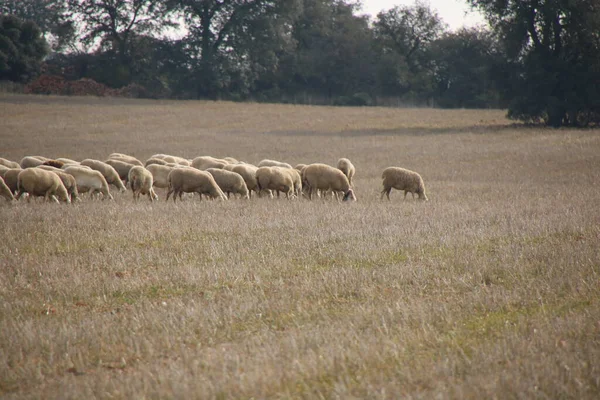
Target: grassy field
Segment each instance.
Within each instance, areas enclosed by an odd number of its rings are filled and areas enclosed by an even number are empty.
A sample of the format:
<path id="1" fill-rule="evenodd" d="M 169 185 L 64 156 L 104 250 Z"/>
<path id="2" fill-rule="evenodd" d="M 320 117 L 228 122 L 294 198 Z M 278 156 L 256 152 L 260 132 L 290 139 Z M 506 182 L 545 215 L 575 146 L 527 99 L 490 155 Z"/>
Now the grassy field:
<path id="1" fill-rule="evenodd" d="M 596 130 L 550 130 L 513 125 L 501 111 L 312 107 L 308 106 L 70 98 L 0 95 L 0 156 L 18 161 L 25 155 L 105 159 L 110 152 L 129 153 L 143 160 L 158 152 L 193 158 L 200 155 L 231 156 L 254 164 L 266 157 L 292 163 L 335 163 L 339 157 L 349 157 L 357 168 L 354 203 L 275 199 L 164 202 L 165 192 L 159 189 L 160 203 L 133 202 L 131 193 L 114 193 L 115 201 L 85 201 L 71 206 L 38 202 L 0 203 L 0 397 L 9 399 L 160 398 L 350 399 L 445 398 L 461 399 L 554 398 L 597 399 L 600 395 L 600 132 Z M 416 170 L 423 176 L 430 202 L 419 202 L 392 190 L 391 202 L 379 200 L 382 169 L 394 165 Z"/>

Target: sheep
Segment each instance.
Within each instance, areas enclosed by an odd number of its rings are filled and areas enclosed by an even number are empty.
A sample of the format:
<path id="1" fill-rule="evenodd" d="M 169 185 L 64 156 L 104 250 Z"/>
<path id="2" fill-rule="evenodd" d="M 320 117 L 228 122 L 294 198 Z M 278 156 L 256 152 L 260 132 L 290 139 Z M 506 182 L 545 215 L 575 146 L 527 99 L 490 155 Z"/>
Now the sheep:
<path id="1" fill-rule="evenodd" d="M 41 165 L 47 166 L 51 166 L 59 169 L 63 167 L 64 167 L 65 163 L 61 161 L 51 159 L 51 160 L 44 161 Z"/>
<path id="2" fill-rule="evenodd" d="M 258 193 L 257 186 L 256 172 L 258 168 L 256 166 L 249 164 L 235 164 L 232 169 L 232 173 L 233 172 L 237 173 L 242 176 L 243 180 L 244 180 L 249 191 L 249 197 L 251 197 L 252 190 Z"/>
<path id="3" fill-rule="evenodd" d="M 19 168 L 13 168 L 15 169 L 10 169 L 5 172 L 4 172 L 2 176 L 11 193 L 16 193 L 17 189 L 18 180 L 18 176 L 21 171 L 23 171 L 23 169 Z"/>
<path id="4" fill-rule="evenodd" d="M 355 173 L 355 168 L 354 166 L 349 159 L 345 158 L 340 158 L 337 164 L 337 168 L 343 172 L 347 177 L 350 185 L 353 186 L 352 179 Z"/>
<path id="5" fill-rule="evenodd" d="M 0 164 L 0 176 L 2 176 L 4 172 L 5 172 L 12 168 L 10 167 L 8 167 L 4 165 Z M 17 167 L 20 168 L 20 166 Z"/>
<path id="6" fill-rule="evenodd" d="M 56 161 L 59 161 L 65 164 L 66 165 L 78 165 L 79 163 L 79 162 L 68 158 L 62 157 L 58 158 L 57 157 Z"/>
<path id="7" fill-rule="evenodd" d="M 0 177 L 0 197 L 4 197 L 7 201 L 12 201 L 14 200 L 14 196 L 12 192 L 9 187 L 8 187 L 4 181 L 4 179 Z"/>
<path id="8" fill-rule="evenodd" d="M 160 188 L 168 188 L 168 175 L 175 167 L 171 166 L 156 164 L 151 164 L 147 165 L 146 169 L 152 173 L 153 179 L 153 186 Z"/>
<path id="9" fill-rule="evenodd" d="M 241 162 L 233 157 L 224 157 L 223 160 L 226 161 L 231 164 L 238 164 Z"/>
<path id="10" fill-rule="evenodd" d="M 298 164 L 293 168 L 300 172 L 302 172 L 302 169 L 308 165 L 306 164 L 301 163 L 299 164 Z"/>
<path id="11" fill-rule="evenodd" d="M 28 202 L 29 202 L 32 196 L 44 196 L 45 201 L 52 199 L 58 203 L 56 196 L 62 201 L 69 203 L 71 202 L 66 189 L 59 176 L 53 172 L 38 168 L 29 168 L 23 170 L 19 173 L 17 187 L 18 189 L 16 197 L 18 199 L 25 193 L 29 193 Z"/>
<path id="12" fill-rule="evenodd" d="M 191 166 L 191 165 L 190 161 L 184 158 L 176 156 L 166 155 L 162 158 L 165 162 L 170 163 L 174 163 L 185 166 Z"/>
<path id="13" fill-rule="evenodd" d="M 48 165 L 42 165 L 35 168 L 38 168 L 54 172 L 58 175 L 66 188 L 70 198 L 71 202 L 80 200 L 78 196 L 78 192 L 77 185 L 75 178 L 71 175 L 58 168 Z"/>
<path id="14" fill-rule="evenodd" d="M 205 170 L 209 168 L 217 168 L 222 169 L 226 165 L 230 163 L 223 159 L 219 159 L 209 156 L 200 156 L 192 159 L 191 167 L 201 170 Z"/>
<path id="15" fill-rule="evenodd" d="M 302 179 L 299 171 L 293 168 L 292 169 L 288 168 L 274 167 L 275 168 L 280 168 L 283 172 L 288 174 L 291 176 L 293 183 L 293 191 L 296 197 L 300 197 L 300 196 L 302 192 Z M 279 196 L 279 191 L 278 193 L 278 198 Z"/>
<path id="16" fill-rule="evenodd" d="M 226 193 L 229 199 L 231 193 L 236 194 L 240 194 L 242 199 L 249 199 L 249 191 L 245 182 L 243 178 L 240 174 L 222 169 L 210 168 L 205 171 L 210 173 L 213 177 L 223 192 Z"/>
<path id="17" fill-rule="evenodd" d="M 422 177 L 416 172 L 398 167 L 388 167 L 382 172 L 383 185 L 383 189 L 381 193 L 381 199 L 383 199 L 384 194 L 387 195 L 387 199 L 390 200 L 389 196 L 392 188 L 399 190 L 404 190 L 404 198 L 406 198 L 407 193 L 411 192 L 414 199 L 415 192 L 420 200 L 428 201 L 425 191 L 424 183 Z"/>
<path id="18" fill-rule="evenodd" d="M 275 166 L 279 167 L 292 169 L 292 167 L 290 164 L 274 160 L 264 159 L 257 164 L 257 165 L 260 169 L 260 167 L 271 166 Z"/>
<path id="19" fill-rule="evenodd" d="M 131 164 L 141 166 L 143 166 L 143 163 L 141 161 L 134 157 L 126 154 L 120 153 L 111 153 L 108 157 L 108 159 L 118 160 Z"/>
<path id="20" fill-rule="evenodd" d="M 138 200 L 141 194 L 148 195 L 151 202 L 159 199 L 153 188 L 153 176 L 151 172 L 145 168 L 141 166 L 135 166 L 130 169 L 129 174 L 128 180 L 131 187 L 133 193 L 133 197 L 134 201 Z"/>
<path id="21" fill-rule="evenodd" d="M 121 180 L 127 183 L 128 179 L 128 175 L 131 168 L 136 165 L 121 160 L 115 159 L 108 159 L 103 161 L 114 168 L 118 174 Z"/>
<path id="22" fill-rule="evenodd" d="M 272 190 L 285 193 L 288 200 L 293 193 L 294 183 L 291 174 L 284 172 L 282 168 L 265 166 L 266 167 L 259 167 L 256 172 L 257 185 L 259 197 L 262 190 Z"/>
<path id="23" fill-rule="evenodd" d="M 2 165 L 9 168 L 20 168 L 20 164 L 16 162 L 0 157 L 0 165 Z"/>
<path id="24" fill-rule="evenodd" d="M 83 159 L 80 164 L 84 166 L 87 166 L 94 170 L 99 171 L 105 178 L 108 184 L 111 184 L 117 188 L 121 193 L 127 190 L 121 179 L 120 175 L 113 166 L 99 160 L 91 159 Z"/>
<path id="25" fill-rule="evenodd" d="M 344 192 L 343 201 L 351 200 L 356 201 L 356 197 L 350 186 L 348 179 L 344 173 L 338 169 L 325 164 L 316 163 L 306 166 L 303 171 L 303 180 L 309 188 L 309 199 L 312 199 L 313 192 L 317 190 L 326 191 L 331 190 L 337 195 L 338 190 Z"/>
<path id="26" fill-rule="evenodd" d="M 201 195 L 204 194 L 214 199 L 219 198 L 223 200 L 227 200 L 227 198 L 219 187 L 211 174 L 207 172 L 198 170 L 190 167 L 185 167 L 181 168 L 174 168 L 168 176 L 168 185 L 167 202 L 170 195 L 173 194 L 173 201 L 175 202 L 178 195 L 181 201 L 183 192 L 192 193 L 196 192 Z"/>
<path id="27" fill-rule="evenodd" d="M 222 167 L 223 170 L 230 171 L 230 172 L 234 170 L 232 169 L 237 165 L 239 164 L 228 164 Z"/>
<path id="28" fill-rule="evenodd" d="M 113 197 L 110 193 L 108 184 L 101 172 L 84 167 L 76 166 L 70 166 L 65 169 L 65 172 L 72 175 L 75 179 L 77 183 L 77 190 L 82 193 L 90 191 L 91 196 L 98 192 L 103 194 L 103 199 L 113 199 Z"/>
<path id="29" fill-rule="evenodd" d="M 22 169 L 31 168 L 36 167 L 43 164 L 44 162 L 49 160 L 50 159 L 40 156 L 26 156 L 21 159 L 21 160 L 19 164 Z"/>
<path id="30" fill-rule="evenodd" d="M 148 159 L 147 159 L 144 165 L 147 167 L 150 165 L 156 164 L 159 165 L 166 165 L 167 163 L 166 161 L 161 158 L 152 157 Z"/>

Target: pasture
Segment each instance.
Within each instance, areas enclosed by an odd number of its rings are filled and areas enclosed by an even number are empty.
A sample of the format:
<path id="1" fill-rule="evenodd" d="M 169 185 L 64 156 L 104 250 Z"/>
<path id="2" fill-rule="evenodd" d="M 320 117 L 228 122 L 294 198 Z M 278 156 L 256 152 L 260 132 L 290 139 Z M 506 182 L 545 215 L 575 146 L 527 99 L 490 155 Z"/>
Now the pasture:
<path id="1" fill-rule="evenodd" d="M 0 203 L 0 397 L 10 399 L 156 398 L 371 399 L 422 398 L 559 398 L 596 399 L 600 394 L 600 135 L 598 130 L 541 129 L 512 124 L 500 110 L 450 110 L 322 107 L 214 102 L 42 97 L 0 94 L 0 157 L 18 161 L 25 155 L 104 159 L 112 152 L 130 153 L 143 161 L 156 152 L 192 158 L 200 155 L 229 156 L 254 164 L 266 157 L 294 164 L 320 162 L 335 165 L 339 157 L 348 157 L 356 167 L 354 203 L 255 198 L 249 200 L 165 202 L 165 190 L 156 190 L 161 201 L 150 203 L 146 197 L 134 204 L 131 192 L 113 192 L 115 201 L 84 201 L 71 205 L 37 202 Z M 382 169 L 394 165 L 420 172 L 430 201 L 420 202 L 393 190 L 390 202 L 379 199 Z"/>

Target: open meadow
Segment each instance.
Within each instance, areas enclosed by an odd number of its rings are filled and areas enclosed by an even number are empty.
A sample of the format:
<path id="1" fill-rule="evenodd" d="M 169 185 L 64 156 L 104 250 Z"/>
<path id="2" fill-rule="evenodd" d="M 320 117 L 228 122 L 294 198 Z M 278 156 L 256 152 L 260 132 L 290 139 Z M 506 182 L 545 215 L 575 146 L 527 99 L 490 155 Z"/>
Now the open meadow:
<path id="1" fill-rule="evenodd" d="M 145 197 L 134 204 L 131 192 L 119 193 L 110 187 L 115 201 L 84 200 L 74 205 L 21 201 L 11 204 L 0 198 L 0 398 L 65 399 L 251 398 L 260 399 L 534 398 L 595 399 L 600 398 L 600 130 L 554 130 L 521 126 L 505 119 L 503 110 L 452 110 L 322 107 L 189 101 L 185 102 L 31 96 L 0 94 L 0 156 L 17 162 L 26 155 L 104 160 L 112 151 L 130 154 L 144 161 L 156 152 L 191 158 L 202 155 L 229 156 L 255 164 L 266 157 L 294 164 L 320 162 L 335 165 L 339 157 L 347 157 L 356 165 L 355 190 L 358 202 L 254 198 L 246 200 L 165 202 L 165 190 L 156 190 L 161 201 L 152 203 Z M 422 202 L 393 190 L 390 202 L 380 199 L 382 169 L 398 165 L 421 173 L 430 201 Z"/>

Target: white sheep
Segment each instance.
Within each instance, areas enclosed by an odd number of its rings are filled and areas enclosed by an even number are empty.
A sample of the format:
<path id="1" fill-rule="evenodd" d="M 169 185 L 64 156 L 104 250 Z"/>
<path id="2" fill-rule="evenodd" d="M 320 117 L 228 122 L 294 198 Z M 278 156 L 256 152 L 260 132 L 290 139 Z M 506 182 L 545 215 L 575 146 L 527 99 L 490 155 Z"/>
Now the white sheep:
<path id="1" fill-rule="evenodd" d="M 0 165 L 2 165 L 8 168 L 20 168 L 20 164 L 16 162 L 0 157 Z"/>
<path id="2" fill-rule="evenodd" d="M 78 196 L 78 192 L 76 180 L 72 175 L 67 173 L 61 169 L 48 165 L 40 165 L 38 168 L 54 172 L 58 175 L 63 183 L 72 202 L 78 200 L 80 200 Z"/>
<path id="3" fill-rule="evenodd" d="M 110 193 L 107 181 L 100 172 L 83 166 L 68 166 L 64 171 L 74 177 L 77 183 L 77 188 L 80 193 L 90 192 L 90 196 L 96 193 L 102 193 L 104 199 L 113 199 L 113 197 Z"/>
<path id="4" fill-rule="evenodd" d="M 166 161 L 161 158 L 154 157 L 150 157 L 152 158 L 147 159 L 144 165 L 147 167 L 150 165 L 155 164 L 162 165 L 166 165 L 167 163 Z"/>
<path id="5" fill-rule="evenodd" d="M 153 176 L 151 172 L 145 168 L 141 166 L 135 166 L 130 169 L 129 174 L 128 181 L 131 187 L 133 193 L 133 197 L 134 201 L 138 200 L 141 194 L 148 195 L 151 202 L 159 199 L 153 188 Z"/>
<path id="6" fill-rule="evenodd" d="M 178 194 L 181 201 L 183 193 L 199 193 L 201 197 L 204 194 L 214 199 L 219 198 L 223 200 L 227 200 L 227 198 L 223 192 L 219 187 L 213 177 L 210 173 L 189 167 L 183 167 L 181 168 L 174 168 L 168 176 L 168 183 L 167 202 L 170 195 L 173 194 L 173 199 L 175 203 Z"/>
<path id="7" fill-rule="evenodd" d="M 312 201 L 312 194 L 318 190 L 325 191 L 332 191 L 337 196 L 337 192 L 344 192 L 343 201 L 350 200 L 356 201 L 356 197 L 350 186 L 348 179 L 344 173 L 338 169 L 325 164 L 316 163 L 306 166 L 303 170 L 302 174 L 302 179 L 308 187 L 309 197 Z"/>
<path id="8" fill-rule="evenodd" d="M 70 165 L 78 165 L 79 163 L 79 162 L 69 158 L 61 157 L 59 158 L 57 158 L 56 161 L 59 161 L 65 164 L 65 165 L 69 164 Z"/>
<path id="9" fill-rule="evenodd" d="M 119 159 L 110 159 L 103 161 L 114 168 L 118 174 L 121 180 L 127 183 L 130 169 L 136 165 L 124 161 Z"/>
<path id="10" fill-rule="evenodd" d="M 168 188 L 168 176 L 171 171 L 176 167 L 168 165 L 150 164 L 146 166 L 146 170 L 150 171 L 153 177 L 153 186 L 159 188 Z"/>
<path id="11" fill-rule="evenodd" d="M 345 158 L 340 158 L 337 164 L 337 168 L 343 172 L 347 177 L 350 185 L 352 186 L 353 185 L 352 181 L 353 177 L 355 174 L 355 168 L 354 166 L 349 159 Z"/>
<path id="12" fill-rule="evenodd" d="M 18 176 L 21 171 L 23 171 L 23 169 L 19 168 L 13 168 L 15 169 L 10 169 L 6 171 L 2 174 L 2 176 L 11 193 L 16 193 L 17 189 L 18 180 Z"/>
<path id="13" fill-rule="evenodd" d="M 291 174 L 284 172 L 283 168 L 266 166 L 264 167 L 259 167 L 256 172 L 257 186 L 259 197 L 263 190 L 271 190 L 285 193 L 287 200 L 292 196 L 294 188 L 294 183 Z"/>
<path id="14" fill-rule="evenodd" d="M 111 159 L 123 161 L 130 164 L 141 166 L 143 166 L 143 164 L 140 160 L 135 157 L 126 154 L 120 153 L 111 153 L 108 157 L 108 159 Z"/>
<path id="15" fill-rule="evenodd" d="M 287 163 L 274 160 L 267 159 L 263 159 L 256 165 L 260 168 L 261 167 L 278 166 L 276 167 L 288 168 L 292 169 L 291 165 Z"/>
<path id="16" fill-rule="evenodd" d="M 425 191 L 425 186 L 422 177 L 416 172 L 398 167 L 388 167 L 382 172 L 383 185 L 383 189 L 381 193 L 381 199 L 383 199 L 384 194 L 387 195 L 388 200 L 390 200 L 389 196 L 392 188 L 399 190 L 404 190 L 404 198 L 406 198 L 407 193 L 411 191 L 413 198 L 416 193 L 420 200 L 428 201 Z"/>
<path id="17" fill-rule="evenodd" d="M 221 169 L 225 166 L 229 164 L 228 160 L 215 158 L 210 156 L 200 156 L 192 159 L 191 167 L 201 170 L 205 170 L 209 168 L 217 168 Z"/>
<path id="18" fill-rule="evenodd" d="M 17 189 L 18 187 L 16 198 L 18 199 L 25 193 L 29 193 L 28 202 L 29 202 L 33 196 L 44 197 L 46 202 L 51 199 L 57 202 L 56 195 L 61 200 L 67 203 L 70 203 L 69 195 L 59 176 L 53 172 L 38 168 L 29 168 L 21 171 L 18 176 Z"/>
<path id="19" fill-rule="evenodd" d="M 47 158 L 40 156 L 26 156 L 21 159 L 21 160 L 19 164 L 22 169 L 31 168 L 36 167 L 43 164 L 46 161 L 51 160 Z"/>
<path id="20" fill-rule="evenodd" d="M 285 173 L 289 174 L 292 179 L 293 185 L 293 190 L 294 194 L 296 197 L 300 197 L 302 193 L 303 188 L 302 184 L 302 180 L 300 172 L 297 169 L 293 168 L 289 169 L 291 168 L 273 167 L 276 168 L 280 168 L 281 171 Z M 279 198 L 279 191 L 278 193 L 277 192 Z"/>
<path id="21" fill-rule="evenodd" d="M 14 196 L 12 192 L 6 184 L 3 178 L 1 176 L 0 179 L 0 197 L 4 197 L 7 201 L 12 201 L 14 200 Z"/>
<path id="22" fill-rule="evenodd" d="M 85 159 L 80 162 L 81 165 L 90 167 L 92 169 L 100 172 L 105 178 L 108 184 L 111 184 L 117 188 L 121 193 L 127 190 L 121 179 L 120 175 L 114 167 L 102 161 L 94 159 Z"/>
<path id="23" fill-rule="evenodd" d="M 229 171 L 222 169 L 210 168 L 205 171 L 212 175 L 218 185 L 221 189 L 227 196 L 229 199 L 231 194 L 240 194 L 242 199 L 249 199 L 249 191 L 245 182 L 242 176 L 235 172 Z"/>
<path id="24" fill-rule="evenodd" d="M 251 197 L 252 190 L 253 191 L 258 194 L 258 189 L 256 175 L 257 167 L 251 164 L 235 164 L 232 169 L 232 171 L 241 175 L 249 191 L 249 197 Z"/>

